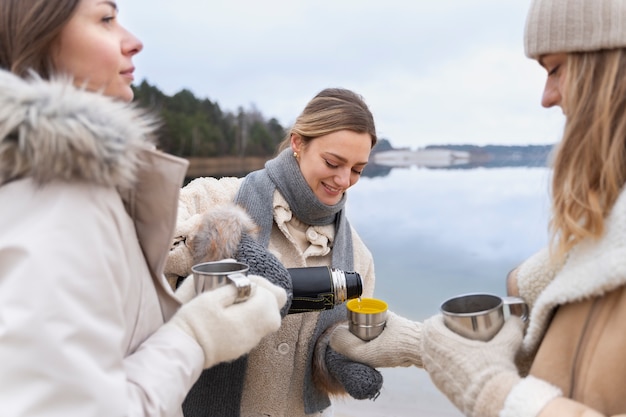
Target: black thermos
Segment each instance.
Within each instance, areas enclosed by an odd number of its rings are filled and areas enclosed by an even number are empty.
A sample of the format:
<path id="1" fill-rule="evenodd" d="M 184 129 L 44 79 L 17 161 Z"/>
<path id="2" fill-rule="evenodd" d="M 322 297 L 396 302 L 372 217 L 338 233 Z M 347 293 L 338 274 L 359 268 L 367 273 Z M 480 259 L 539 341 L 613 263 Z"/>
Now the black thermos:
<path id="1" fill-rule="evenodd" d="M 363 287 L 361 276 L 356 272 L 351 272 L 325 266 L 319 267 L 288 268 L 292 280 L 293 290 L 293 299 L 288 314 L 326 310 L 334 308 L 335 305 L 341 304 L 350 299 L 356 298 L 361 296 Z"/>

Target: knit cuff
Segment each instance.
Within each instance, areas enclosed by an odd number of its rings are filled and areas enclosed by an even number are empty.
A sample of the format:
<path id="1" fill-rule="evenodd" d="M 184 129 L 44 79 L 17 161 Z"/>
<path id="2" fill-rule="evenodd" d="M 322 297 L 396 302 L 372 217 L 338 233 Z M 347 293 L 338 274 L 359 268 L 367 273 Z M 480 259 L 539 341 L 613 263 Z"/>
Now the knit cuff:
<path id="1" fill-rule="evenodd" d="M 516 372 L 510 371 L 505 371 L 499 373 L 491 378 L 484 386 L 476 396 L 476 400 L 470 415 L 478 417 L 498 417 L 500 411 L 503 407 L 507 397 L 513 388 L 521 379 Z M 469 392 L 470 396 L 475 394 Z"/>
<path id="2" fill-rule="evenodd" d="M 394 344 L 396 348 L 395 355 L 398 355 L 397 358 L 403 358 L 399 366 L 409 366 L 414 365 L 419 367 L 423 367 L 420 348 L 422 336 L 422 323 L 402 318 L 402 326 L 399 326 L 397 334 L 397 338 Z"/>
<path id="3" fill-rule="evenodd" d="M 500 417 L 536 417 L 547 404 L 555 398 L 562 396 L 562 393 L 560 389 L 547 382 L 532 376 L 528 376 L 515 385 L 505 400 L 504 407 L 500 413 Z"/>

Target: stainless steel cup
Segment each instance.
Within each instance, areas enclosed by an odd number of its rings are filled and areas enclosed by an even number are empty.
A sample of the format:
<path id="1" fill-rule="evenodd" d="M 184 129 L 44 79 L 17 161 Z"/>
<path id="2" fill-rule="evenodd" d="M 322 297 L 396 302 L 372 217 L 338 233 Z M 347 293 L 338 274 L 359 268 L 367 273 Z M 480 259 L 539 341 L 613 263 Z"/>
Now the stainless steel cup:
<path id="1" fill-rule="evenodd" d="M 247 264 L 234 261 L 218 261 L 214 262 L 207 262 L 194 265 L 192 269 L 196 293 L 198 294 L 204 291 L 208 291 L 230 283 L 234 284 L 237 290 L 236 303 L 244 301 L 249 298 L 251 291 L 251 283 L 247 275 L 249 268 Z"/>
<path id="2" fill-rule="evenodd" d="M 508 307 L 510 314 L 519 315 L 525 323 L 528 319 L 528 306 L 520 297 L 501 297 L 490 294 L 473 293 L 460 295 L 447 300 L 442 304 L 440 309 L 443 315 L 444 321 L 448 328 L 462 336 L 474 340 L 487 341 L 497 334 L 505 322 L 504 311 L 504 306 Z"/>
<path id="3" fill-rule="evenodd" d="M 350 332 L 364 341 L 368 341 L 373 339 L 380 335 L 384 329 L 386 322 L 387 310 L 388 308 L 387 303 L 381 300 L 372 298 L 358 298 L 350 300 L 346 303 L 349 327 Z"/>

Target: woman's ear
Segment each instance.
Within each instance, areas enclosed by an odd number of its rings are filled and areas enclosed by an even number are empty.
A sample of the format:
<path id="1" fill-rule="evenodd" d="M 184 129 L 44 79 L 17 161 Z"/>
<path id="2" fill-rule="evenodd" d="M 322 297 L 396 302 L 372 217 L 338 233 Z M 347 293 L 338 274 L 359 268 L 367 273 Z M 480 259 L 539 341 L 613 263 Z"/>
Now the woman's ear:
<path id="1" fill-rule="evenodd" d="M 299 154 L 301 150 L 302 146 L 302 140 L 301 136 L 295 133 L 291 133 L 290 137 L 291 147 L 292 151 L 296 154 Z"/>

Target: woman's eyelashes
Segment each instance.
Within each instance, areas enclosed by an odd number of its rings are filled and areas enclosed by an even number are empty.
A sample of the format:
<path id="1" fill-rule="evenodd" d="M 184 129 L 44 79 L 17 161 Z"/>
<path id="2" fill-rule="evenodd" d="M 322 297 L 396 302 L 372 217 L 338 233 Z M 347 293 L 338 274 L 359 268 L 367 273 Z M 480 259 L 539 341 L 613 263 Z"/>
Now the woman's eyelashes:
<path id="1" fill-rule="evenodd" d="M 548 76 L 551 76 L 557 74 L 561 66 L 559 65 L 558 65 L 553 68 L 554 69 L 548 70 Z"/>
<path id="2" fill-rule="evenodd" d="M 340 167 L 341 166 L 337 164 L 333 164 L 333 163 L 325 159 L 324 160 L 325 162 L 328 167 L 332 169 L 336 169 Z M 355 174 L 360 175 L 362 174 L 363 168 L 358 169 L 354 168 L 350 170 Z"/>
<path id="3" fill-rule="evenodd" d="M 339 167 L 339 165 L 333 163 L 326 159 L 324 159 L 326 165 L 330 168 L 335 169 Z"/>

